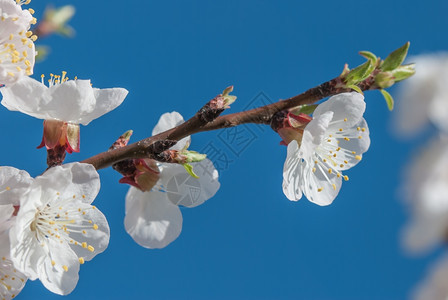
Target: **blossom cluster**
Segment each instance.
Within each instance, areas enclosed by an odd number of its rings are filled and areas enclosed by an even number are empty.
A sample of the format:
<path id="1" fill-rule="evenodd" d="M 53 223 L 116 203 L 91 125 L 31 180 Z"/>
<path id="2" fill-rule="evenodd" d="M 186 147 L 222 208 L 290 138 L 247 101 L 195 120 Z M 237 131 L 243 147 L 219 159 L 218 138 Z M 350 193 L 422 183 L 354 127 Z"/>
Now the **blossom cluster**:
<path id="1" fill-rule="evenodd" d="M 434 134 L 427 142 L 421 143 L 421 148 L 410 162 L 405 173 L 405 179 L 401 190 L 410 218 L 403 230 L 403 243 L 407 252 L 414 255 L 426 253 L 447 242 L 448 224 L 448 91 L 448 53 L 437 53 L 417 56 L 410 59 L 418 64 L 416 75 L 405 82 L 398 92 L 398 108 L 394 126 L 397 133 L 404 137 L 409 138 L 426 129 L 426 131 L 431 123 Z M 432 267 L 431 275 L 419 285 L 414 295 L 415 299 L 446 299 L 448 295 L 448 282 L 447 277 L 448 267 L 445 256 Z"/>
<path id="2" fill-rule="evenodd" d="M 60 75 L 41 76 L 39 81 L 32 77 L 36 53 L 34 43 L 36 38 L 29 26 L 36 23 L 32 9 L 23 9 L 30 1 L 0 0 L 0 48 L 0 82 L 1 104 L 10 111 L 16 111 L 43 120 L 43 138 L 38 148 L 46 147 L 48 170 L 34 178 L 25 171 L 8 166 L 0 167 L 0 299 L 12 299 L 21 291 L 27 280 L 39 279 L 49 291 L 63 295 L 71 293 L 78 283 L 80 266 L 105 250 L 109 243 L 110 231 L 107 219 L 93 203 L 100 190 L 100 177 L 93 165 L 75 162 L 63 165 L 66 153 L 80 152 L 80 125 L 86 126 L 95 119 L 113 110 L 123 102 L 129 92 L 123 88 L 100 89 L 92 87 L 91 81 L 68 77 L 65 71 Z M 357 92 L 336 94 L 306 115 L 300 107 L 277 113 L 277 125 L 271 127 L 283 138 L 281 144 L 288 147 L 283 170 L 283 192 L 290 201 L 297 201 L 304 196 L 317 205 L 330 205 L 339 193 L 343 181 L 349 181 L 346 171 L 359 163 L 370 145 L 369 130 L 363 115 L 366 107 L 363 95 Z M 188 149 L 192 139 L 188 135 L 164 151 L 176 157 L 170 161 L 151 157 L 123 160 L 112 166 L 124 176 L 119 182 L 131 185 L 125 197 L 125 229 L 136 243 L 146 248 L 163 248 L 173 242 L 181 233 L 183 221 L 181 207 L 192 208 L 202 204 L 215 195 L 220 187 L 218 172 L 207 156 Z M 199 116 L 209 123 L 237 99 L 229 94 L 234 87 L 230 87 L 210 102 L 213 107 L 213 114 Z M 177 112 L 162 114 L 152 133 L 154 136 L 185 123 L 183 117 Z M 125 146 L 129 139 L 129 134 L 113 146 Z M 64 25 L 62 20 L 58 28 Z"/>

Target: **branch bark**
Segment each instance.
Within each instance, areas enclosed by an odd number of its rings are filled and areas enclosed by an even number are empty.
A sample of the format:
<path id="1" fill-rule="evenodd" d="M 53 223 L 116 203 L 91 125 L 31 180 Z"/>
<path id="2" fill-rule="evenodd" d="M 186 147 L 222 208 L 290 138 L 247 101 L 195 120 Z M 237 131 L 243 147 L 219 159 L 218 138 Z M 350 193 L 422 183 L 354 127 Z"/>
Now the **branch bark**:
<path id="1" fill-rule="evenodd" d="M 82 161 L 82 163 L 87 163 L 91 164 L 98 170 L 111 166 L 113 164 L 126 159 L 141 158 L 156 158 L 156 147 L 161 151 L 165 150 L 163 146 L 164 142 L 169 141 L 172 146 L 171 141 L 178 141 L 185 137 L 196 133 L 232 127 L 247 123 L 265 124 L 269 126 L 273 115 L 280 111 L 293 108 L 302 105 L 314 103 L 324 98 L 341 93 L 353 91 L 346 87 L 339 76 L 329 81 L 325 82 L 320 85 L 310 89 L 303 93 L 288 99 L 250 110 L 221 116 L 208 123 L 203 121 L 198 113 L 184 123 L 176 127 L 154 136 L 141 140 L 137 142 L 121 148 L 101 153 Z M 375 71 L 366 79 L 357 85 L 362 91 L 378 89 L 374 82 Z"/>

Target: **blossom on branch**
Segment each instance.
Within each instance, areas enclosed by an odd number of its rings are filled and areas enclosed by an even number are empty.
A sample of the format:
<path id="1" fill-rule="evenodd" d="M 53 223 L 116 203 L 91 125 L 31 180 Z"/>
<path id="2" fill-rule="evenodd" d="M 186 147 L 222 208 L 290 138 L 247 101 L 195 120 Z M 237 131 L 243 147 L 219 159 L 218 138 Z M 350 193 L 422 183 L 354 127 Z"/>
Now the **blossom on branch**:
<path id="1" fill-rule="evenodd" d="M 195 171 L 199 179 L 190 176 L 182 165 L 170 163 L 146 164 L 151 170 L 147 172 L 144 189 L 131 186 L 126 196 L 126 214 L 124 222 L 126 230 L 139 245 L 148 248 L 164 248 L 178 237 L 182 229 L 182 215 L 179 206 L 192 207 L 198 206 L 213 196 L 219 188 L 218 173 L 210 160 L 205 159 L 200 162 L 194 163 Z M 183 118 L 178 112 L 163 114 L 153 131 L 153 135 L 157 134 L 183 123 Z M 190 143 L 190 137 L 186 137 L 170 148 L 176 150 L 186 149 Z"/>
<path id="2" fill-rule="evenodd" d="M 418 285 L 415 291 L 412 299 L 419 300 L 443 300 L 448 299 L 448 257 L 446 254 L 438 261 L 432 265 L 429 276 L 422 282 Z"/>
<path id="3" fill-rule="evenodd" d="M 68 153 L 79 152 L 79 124 L 87 125 L 93 120 L 107 113 L 120 105 L 128 93 L 126 89 L 120 88 L 98 89 L 91 86 L 90 80 L 69 80 L 66 76 L 66 72 L 62 72 L 62 76 L 52 74 L 49 80 L 49 86 L 45 86 L 43 75 L 41 82 L 28 77 L 23 78 L 14 85 L 10 87 L 3 87 L 0 91 L 3 96 L 1 104 L 11 111 L 18 111 L 40 119 L 44 119 L 44 132 L 42 142 L 39 147 L 46 146 L 49 150 L 61 145 Z"/>
<path id="4" fill-rule="evenodd" d="M 94 167 L 88 164 L 72 163 L 65 165 L 51 168 L 41 176 L 35 178 L 27 193 L 22 196 L 16 219 L 10 230 L 11 256 L 14 266 L 25 274 L 32 280 L 39 278 L 46 288 L 55 293 L 64 295 L 70 293 L 77 285 L 79 266 L 107 248 L 109 240 L 109 227 L 105 216 L 91 204 L 99 192 L 100 184 L 99 176 Z"/>
<path id="5" fill-rule="evenodd" d="M 31 1 L 23 1 L 5 0 L 0 0 L 0 45 L 1 49 L 0 54 L 0 84 L 7 85 L 13 84 L 26 75 L 32 75 L 36 53 L 35 51 L 34 42 L 37 38 L 29 29 L 31 24 L 36 24 L 36 19 L 32 17 L 33 9 L 22 9 L 21 5 L 29 3 Z"/>
<path id="6" fill-rule="evenodd" d="M 313 119 L 308 123 L 303 131 L 303 137 L 300 144 L 296 140 L 292 140 L 288 146 L 286 159 L 283 172 L 283 190 L 288 199 L 294 201 L 301 199 L 303 193 L 311 202 L 321 205 L 330 205 L 339 192 L 343 179 L 348 181 L 348 176 L 341 172 L 355 166 L 362 158 L 362 154 L 368 150 L 370 144 L 369 131 L 366 122 L 362 116 L 365 110 L 364 98 L 361 94 L 353 92 L 336 95 L 318 106 L 313 113 Z"/>

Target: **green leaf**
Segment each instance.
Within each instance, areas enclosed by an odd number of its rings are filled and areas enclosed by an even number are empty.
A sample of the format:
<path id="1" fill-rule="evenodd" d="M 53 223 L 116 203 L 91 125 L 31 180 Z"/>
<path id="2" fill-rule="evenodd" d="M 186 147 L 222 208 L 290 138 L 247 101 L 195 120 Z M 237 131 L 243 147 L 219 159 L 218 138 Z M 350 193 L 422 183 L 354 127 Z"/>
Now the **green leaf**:
<path id="1" fill-rule="evenodd" d="M 389 55 L 382 63 L 380 67 L 381 71 L 391 71 L 395 69 L 400 66 L 403 62 L 407 55 L 410 44 L 410 42 L 407 42 L 401 47 L 389 54 Z"/>
<path id="2" fill-rule="evenodd" d="M 392 97 L 386 90 L 382 89 L 380 89 L 380 91 L 384 97 L 385 99 L 389 110 L 392 111 L 394 107 L 394 101 Z"/>
<path id="3" fill-rule="evenodd" d="M 374 69 L 374 65 L 372 69 L 372 64 L 371 60 L 368 60 L 368 61 L 361 65 L 351 70 L 346 76 L 346 84 L 349 85 L 356 84 L 366 79 Z"/>
<path id="4" fill-rule="evenodd" d="M 199 176 L 198 176 L 194 173 L 193 166 L 187 163 L 186 163 L 184 164 L 183 165 L 183 166 L 189 175 L 197 179 L 199 179 Z"/>
<path id="5" fill-rule="evenodd" d="M 317 107 L 319 105 L 315 105 L 316 104 L 312 105 L 303 105 L 299 108 L 298 113 L 301 113 L 309 115 L 312 114 Z"/>
<path id="6" fill-rule="evenodd" d="M 350 88 L 363 95 L 363 92 L 358 86 L 354 85 L 349 85 L 346 87 Z"/>
<path id="7" fill-rule="evenodd" d="M 377 62 L 378 58 L 377 59 L 376 55 L 371 52 L 367 51 L 360 51 L 359 54 L 367 59 L 372 61 L 373 62 Z"/>

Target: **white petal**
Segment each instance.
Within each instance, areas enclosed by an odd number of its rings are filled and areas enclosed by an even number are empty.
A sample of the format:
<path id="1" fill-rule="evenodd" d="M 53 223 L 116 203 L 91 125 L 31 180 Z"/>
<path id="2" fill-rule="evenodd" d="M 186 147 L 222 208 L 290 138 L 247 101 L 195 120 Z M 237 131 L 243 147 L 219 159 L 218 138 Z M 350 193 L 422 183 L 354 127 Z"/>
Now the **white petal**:
<path id="1" fill-rule="evenodd" d="M 49 256 L 45 258 L 38 267 L 39 278 L 45 287 L 52 292 L 57 294 L 64 295 L 71 293 L 76 286 L 79 278 L 78 271 L 79 273 L 80 264 L 77 257 L 66 243 L 58 243 L 50 238 L 48 241 L 48 247 L 50 250 Z"/>
<path id="2" fill-rule="evenodd" d="M 3 224 L 5 223 L 11 218 L 14 211 L 14 208 L 12 204 L 6 204 L 4 205 L 0 205 L 0 232 L 6 229 L 4 225 Z"/>
<path id="3" fill-rule="evenodd" d="M 102 212 L 97 209 L 91 209 L 89 204 L 77 205 L 85 213 L 83 217 L 87 222 L 91 221 L 91 225 L 87 228 L 84 229 L 84 232 L 78 232 L 74 231 L 70 233 L 70 238 L 79 242 L 85 242 L 94 248 L 94 251 L 91 251 L 87 248 L 80 247 L 79 245 L 72 244 L 70 245 L 72 249 L 78 257 L 82 257 L 85 261 L 89 261 L 98 254 L 104 251 L 108 247 L 110 235 L 110 231 L 108 223 L 106 218 Z"/>
<path id="4" fill-rule="evenodd" d="M 24 275 L 16 269 L 11 261 L 5 257 L 0 257 L 0 278 L 1 282 L 0 287 L 0 299 L 5 299 L 9 300 L 14 298 L 20 293 L 23 288 L 25 284 L 27 279 L 25 275 Z"/>
<path id="5" fill-rule="evenodd" d="M 160 133 L 175 127 L 185 122 L 182 116 L 182 115 L 175 111 L 172 112 L 163 114 L 154 128 L 152 132 L 153 136 Z M 171 149 L 176 150 L 181 150 L 184 148 L 189 146 L 191 142 L 191 137 L 189 136 L 177 142 L 177 144 L 172 147 L 171 148 Z"/>
<path id="6" fill-rule="evenodd" d="M 28 190 L 33 181 L 29 174 L 25 171 L 21 170 L 11 167 L 0 167 L 0 204 L 8 204 L 19 205 L 20 199 Z"/>
<path id="7" fill-rule="evenodd" d="M 200 162 L 192 163 L 194 171 L 199 177 L 199 179 L 193 177 L 188 174 L 183 166 L 178 164 L 162 164 L 160 181 L 164 188 L 165 188 L 168 199 L 174 204 L 189 207 L 194 207 L 199 205 L 214 196 L 220 186 L 218 179 L 218 172 L 211 161 L 207 159 Z"/>
<path id="8" fill-rule="evenodd" d="M 143 192 L 131 186 L 126 196 L 126 214 L 124 222 L 126 230 L 138 244 L 146 248 L 164 248 L 178 237 L 182 228 L 182 215 L 178 206 L 171 203 L 167 198 L 165 193 L 157 191 Z"/>
<path id="9" fill-rule="evenodd" d="M 81 123 L 81 118 L 86 115 L 91 113 L 95 108 L 96 103 L 92 87 L 91 86 L 90 80 L 70 80 L 63 83 L 52 85 L 41 97 L 38 109 L 47 113 L 45 119 L 54 119 L 77 124 Z"/>
<path id="10" fill-rule="evenodd" d="M 113 110 L 121 104 L 124 100 L 128 93 L 127 89 L 120 88 L 98 89 L 94 88 L 93 90 L 96 104 L 92 112 L 86 114 L 82 114 L 78 121 L 80 124 L 87 125 L 93 120 Z"/>
<path id="11" fill-rule="evenodd" d="M 344 93 L 333 96 L 326 101 L 319 105 L 316 109 L 313 114 L 313 119 L 329 111 L 333 111 L 333 118 L 331 126 L 347 128 L 353 126 L 360 121 L 365 110 L 365 104 L 363 95 L 355 92 L 349 93 Z"/>
<path id="12" fill-rule="evenodd" d="M 333 112 L 330 111 L 317 115 L 305 128 L 302 140 L 302 143 L 300 147 L 301 153 L 300 155 L 307 160 L 312 157 L 314 153 L 316 148 L 321 144 L 323 140 L 326 136 L 326 132 L 331 121 L 333 117 Z"/>
<path id="13" fill-rule="evenodd" d="M 299 154 L 299 150 L 298 146 L 297 141 L 293 140 L 292 142 L 288 144 L 287 151 L 287 157 L 284 164 L 283 173 L 283 181 L 282 188 L 283 186 L 283 191 L 287 198 L 292 201 L 297 201 L 301 199 L 302 195 L 302 184 L 303 178 L 302 171 L 303 173 L 302 167 L 301 158 Z"/>
<path id="14" fill-rule="evenodd" d="M 40 111 L 40 97 L 48 88 L 40 82 L 33 79 L 29 77 L 24 77 L 13 85 L 1 88 L 0 91 L 2 93 L 3 97 L 1 104 L 11 111 L 19 111 L 21 112 L 37 118 L 44 119 L 49 115 L 44 111 Z"/>
<path id="15" fill-rule="evenodd" d="M 329 173 L 327 169 L 323 167 L 324 164 L 319 156 L 314 158 L 320 163 L 316 164 L 312 162 L 307 162 L 305 166 L 302 171 L 302 176 L 304 176 L 303 184 L 302 188 L 303 192 L 309 201 L 319 205 L 324 206 L 331 204 L 338 194 L 342 184 L 342 176 L 337 176 L 336 172 Z"/>
<path id="16" fill-rule="evenodd" d="M 70 163 L 64 165 L 51 168 L 42 175 L 36 178 L 34 186 L 42 186 L 47 192 L 59 193 L 62 198 L 71 198 L 74 196 L 84 202 L 90 204 L 96 197 L 100 189 L 100 182 L 99 175 L 91 164 L 75 163 Z"/>

